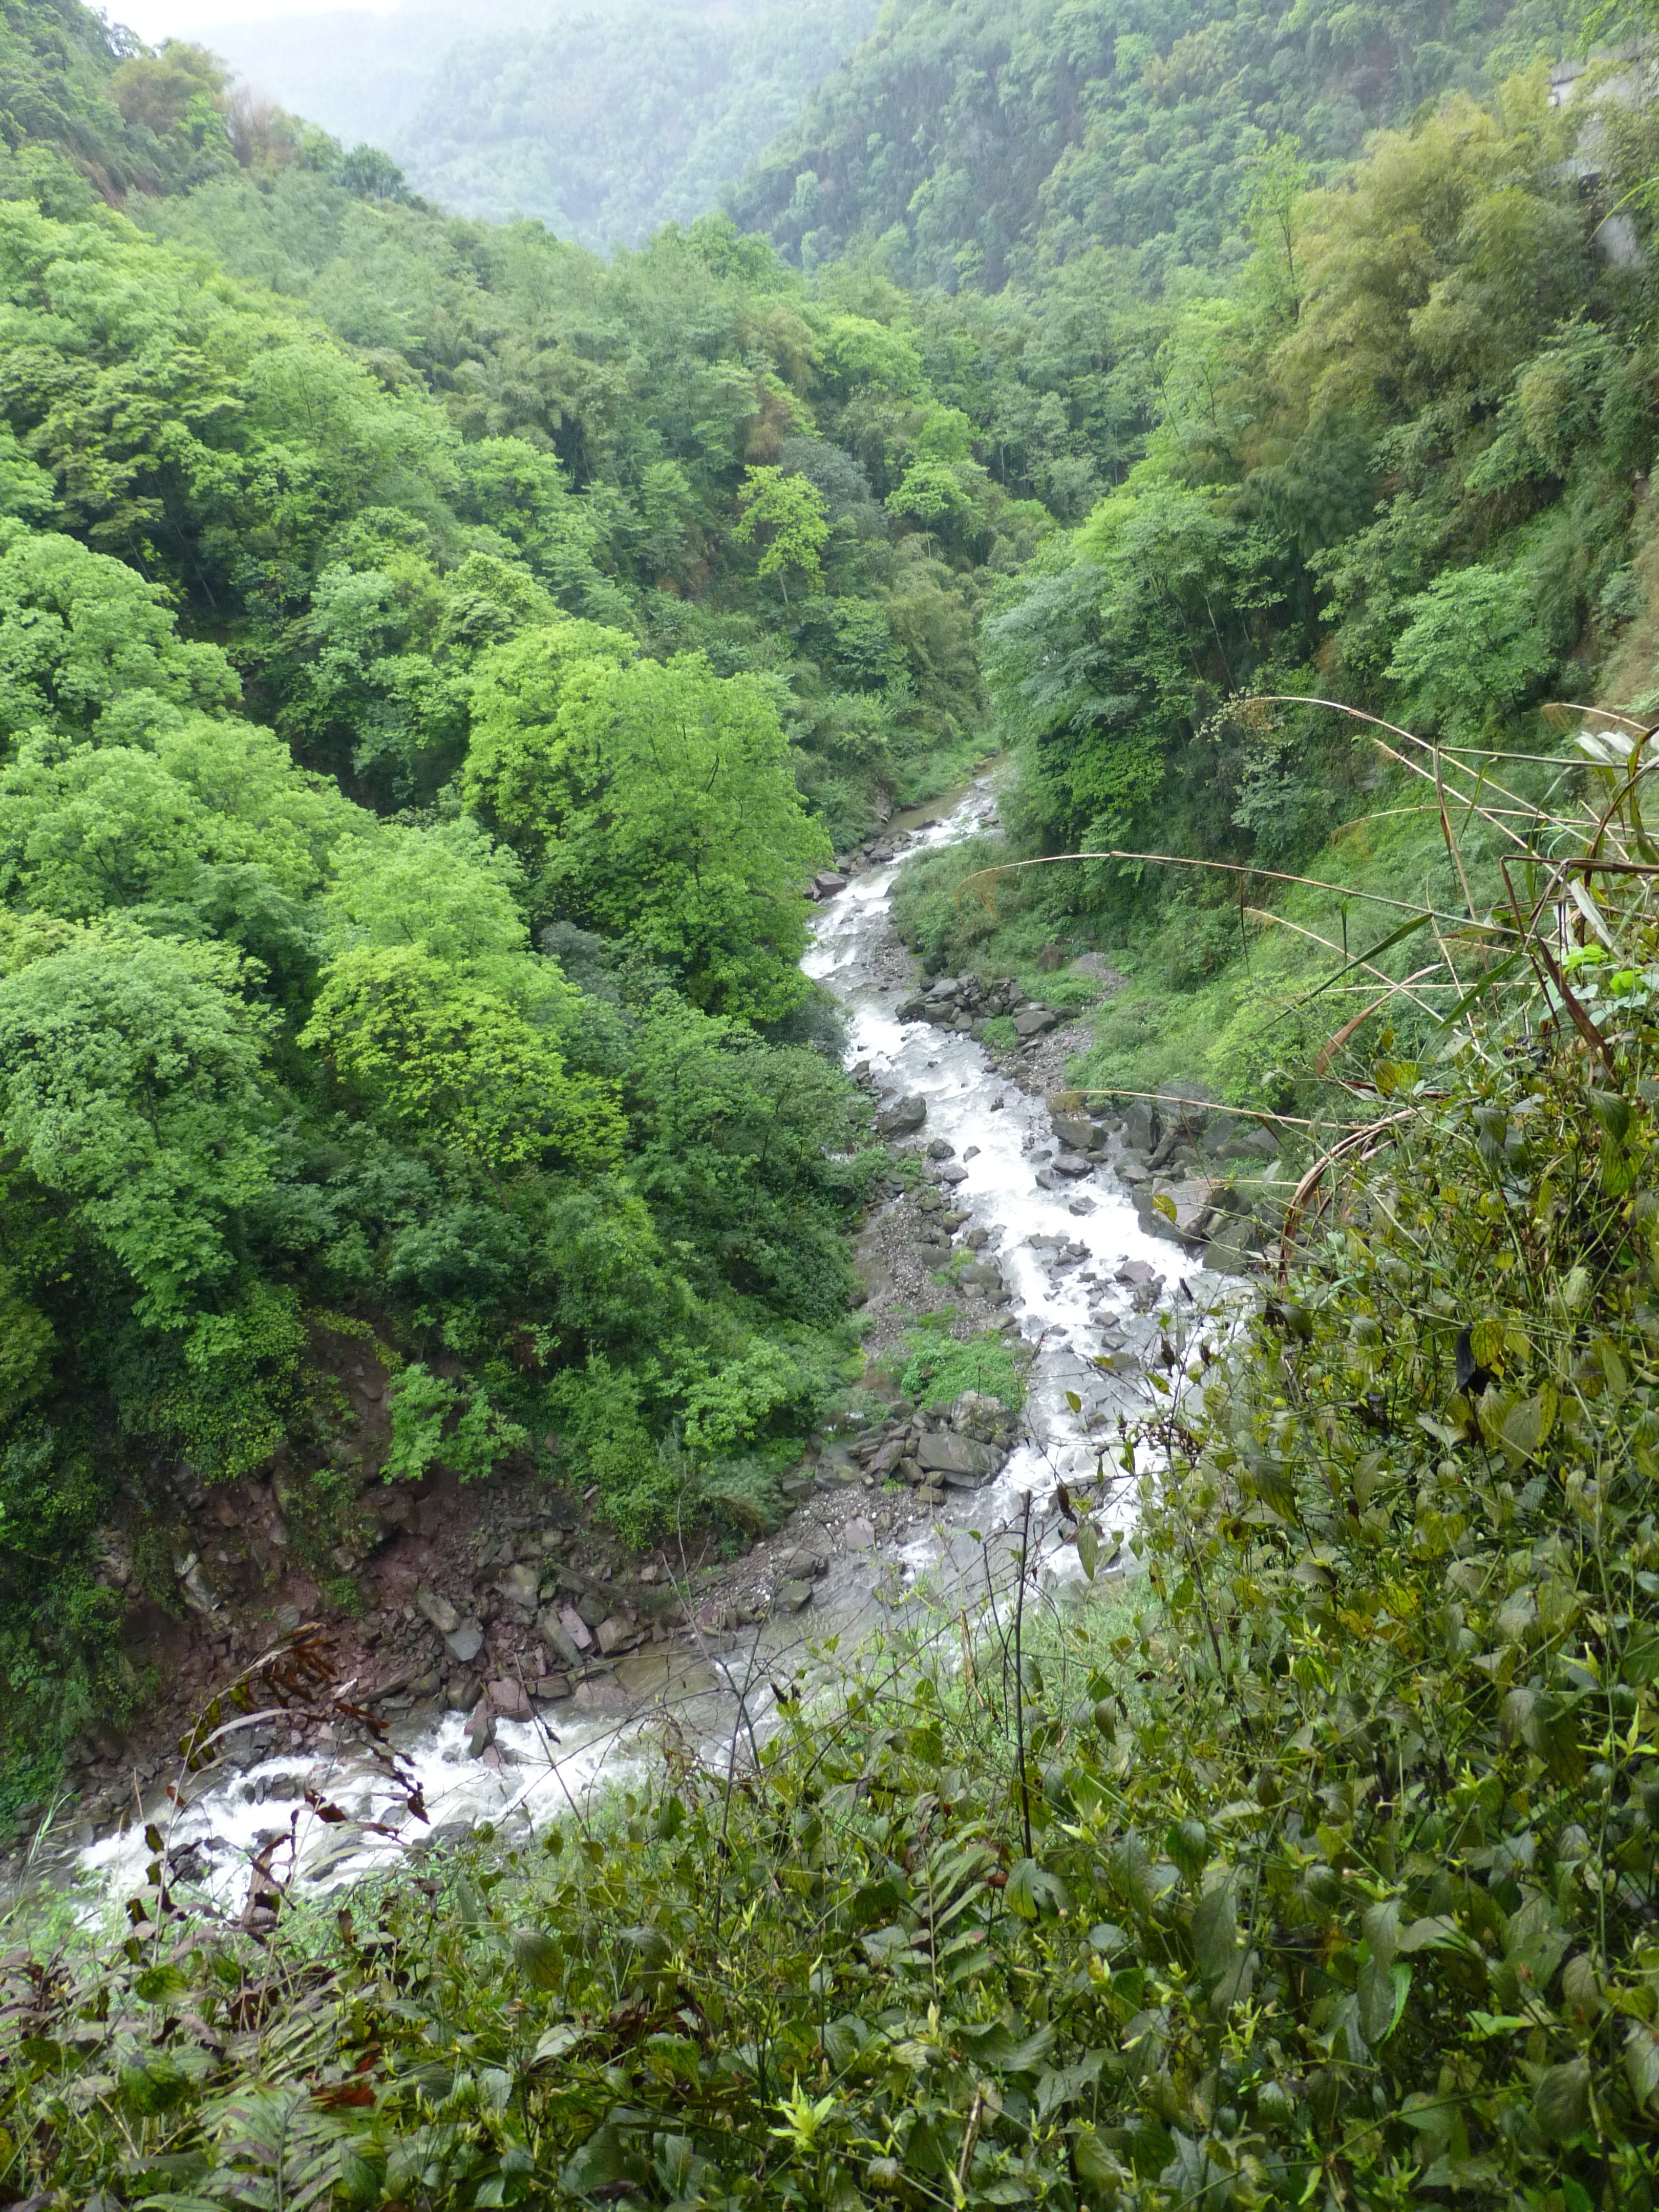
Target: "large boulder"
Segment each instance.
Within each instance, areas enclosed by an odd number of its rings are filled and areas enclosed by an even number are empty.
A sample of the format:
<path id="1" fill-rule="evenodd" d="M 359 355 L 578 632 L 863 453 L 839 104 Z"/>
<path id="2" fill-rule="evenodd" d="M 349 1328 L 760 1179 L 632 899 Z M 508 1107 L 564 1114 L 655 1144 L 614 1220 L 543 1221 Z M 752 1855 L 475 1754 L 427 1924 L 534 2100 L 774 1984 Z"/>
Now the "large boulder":
<path id="1" fill-rule="evenodd" d="M 445 1635 L 443 1640 L 451 1658 L 459 1664 L 469 1665 L 477 1658 L 483 1645 L 484 1637 L 482 1624 L 476 1619 L 460 1620 L 454 1630 Z"/>
<path id="2" fill-rule="evenodd" d="M 1073 1152 L 1084 1152 L 1091 1148 L 1097 1140 L 1094 1124 L 1082 1114 L 1057 1114 L 1051 1115 L 1051 1124 L 1055 1138 L 1062 1147 Z"/>
<path id="3" fill-rule="evenodd" d="M 916 1456 L 922 1475 L 941 1476 L 957 1486 L 975 1486 L 990 1479 L 1002 1465 L 1003 1453 L 968 1436 L 948 1431 L 924 1434 L 920 1439 Z"/>
<path id="4" fill-rule="evenodd" d="M 1012 1022 L 1017 1036 L 1022 1040 L 1029 1041 L 1045 1033 L 1059 1024 L 1061 1017 L 1051 1008 L 1033 1006 L 1014 1015 Z"/>
<path id="5" fill-rule="evenodd" d="M 927 1116 L 927 1101 L 919 1094 L 912 1094 L 896 1100 L 877 1114 L 875 1125 L 878 1133 L 885 1137 L 913 1133 L 924 1125 Z"/>

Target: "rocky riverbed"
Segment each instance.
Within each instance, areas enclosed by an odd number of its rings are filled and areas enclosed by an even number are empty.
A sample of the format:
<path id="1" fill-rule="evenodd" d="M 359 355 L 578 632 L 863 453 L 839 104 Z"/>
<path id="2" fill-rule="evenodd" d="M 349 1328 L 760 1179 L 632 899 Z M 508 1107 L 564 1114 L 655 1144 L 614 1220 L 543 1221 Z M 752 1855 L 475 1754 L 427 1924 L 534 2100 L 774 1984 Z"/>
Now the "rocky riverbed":
<path id="1" fill-rule="evenodd" d="M 974 1568 L 980 1549 L 966 1532 L 1009 1527 L 1025 1497 L 1097 1471 L 1097 1443 L 1160 1341 L 1153 1309 L 1221 1243 L 1152 1204 L 1158 1190 L 1201 1178 L 1216 1221 L 1215 1185 L 1240 1188 L 1259 1158 L 1234 1158 L 1201 1109 L 1097 1112 L 1075 1095 L 1044 1096 L 1062 1067 L 1068 1026 L 1007 983 L 918 976 L 886 910 L 897 855 L 988 827 L 994 802 L 982 786 L 941 821 L 894 826 L 867 861 L 823 889 L 824 912 L 807 966 L 841 1000 L 860 1080 L 900 1156 L 894 1185 L 873 1210 L 860 1242 L 872 1372 L 866 1410 L 824 1436 L 786 1482 L 787 1523 L 729 1559 L 705 1538 L 631 1555 L 592 1523 L 591 1504 L 526 1478 L 459 1489 L 446 1477 L 371 1500 L 358 1536 L 332 1564 L 353 1576 L 362 1609 L 333 1620 L 331 1662 L 343 1696 L 237 1726 L 209 1771 L 183 1778 L 171 1745 L 205 1692 L 325 1604 L 314 1560 L 301 1569 L 285 1542 L 283 1472 L 198 1500 L 199 1545 L 180 1572 L 186 1618 L 163 1625 L 176 1660 L 149 1748 L 88 1741 L 70 1827 L 88 1876 L 117 1889 L 142 1879 L 145 1823 L 162 1819 L 176 1875 L 227 1901 L 274 1850 L 319 1880 L 407 1844 L 409 1788 L 419 1789 L 428 1835 L 484 1818 L 544 1821 L 640 1756 L 662 1729 L 709 1751 L 760 1724 L 780 1675 L 824 1674 L 811 1648 L 830 1635 L 848 1643 Z M 1030 1370 L 1024 1415 L 977 1390 L 931 1410 L 901 1397 L 888 1359 L 919 1313 L 932 1310 L 957 1339 L 1000 1330 Z M 369 1352 L 343 1363 L 367 1422 L 383 1402 L 386 1373 Z M 996 1051 L 981 1025 L 1004 1011 L 1015 1024 L 1013 1048 Z M 386 1733 L 380 1758 L 370 1757 L 347 1705 Z M 318 1825 L 322 1802 L 346 1818 Z"/>

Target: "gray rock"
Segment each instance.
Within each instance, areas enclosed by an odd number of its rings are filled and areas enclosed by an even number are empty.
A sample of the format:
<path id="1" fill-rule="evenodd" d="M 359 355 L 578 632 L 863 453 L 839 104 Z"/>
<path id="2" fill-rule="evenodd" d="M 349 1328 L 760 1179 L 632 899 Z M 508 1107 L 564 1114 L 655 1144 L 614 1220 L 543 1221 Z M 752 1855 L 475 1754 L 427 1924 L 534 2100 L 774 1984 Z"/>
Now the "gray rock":
<path id="1" fill-rule="evenodd" d="M 1123 1137 L 1126 1146 L 1134 1151 L 1146 1152 L 1152 1150 L 1155 1134 L 1155 1115 L 1151 1101 L 1136 1098 L 1127 1102 L 1125 1109 L 1123 1125 Z"/>
<path id="2" fill-rule="evenodd" d="M 876 1127 L 879 1134 L 887 1135 L 910 1133 L 922 1127 L 927 1117 L 926 1100 L 917 1093 L 896 1100 L 876 1116 Z"/>
<path id="3" fill-rule="evenodd" d="M 1055 1138 L 1062 1147 L 1071 1151 L 1081 1152 L 1088 1151 L 1097 1141 L 1094 1126 L 1086 1116 L 1062 1114 L 1051 1115 L 1051 1124 Z"/>
<path id="4" fill-rule="evenodd" d="M 612 1680 L 602 1677 L 583 1681 L 577 1686 L 571 1698 L 573 1711 L 592 1716 L 616 1718 L 624 1717 L 633 1710 L 632 1701 L 624 1689 Z"/>
<path id="5" fill-rule="evenodd" d="M 495 1742 L 496 1729 L 496 1715 L 487 1701 L 481 1701 L 474 1710 L 466 1724 L 465 1734 L 468 1750 L 471 1756 L 478 1759 Z"/>
<path id="6" fill-rule="evenodd" d="M 1046 1033 L 1059 1024 L 1060 1016 L 1050 1008 L 1031 1007 L 1014 1016 L 1012 1021 L 1016 1036 L 1023 1040 L 1029 1040 Z"/>
<path id="7" fill-rule="evenodd" d="M 577 1644 L 565 1626 L 559 1610 L 550 1605 L 543 1608 L 536 1618 L 536 1631 L 550 1653 L 570 1665 L 578 1664 L 580 1656 Z"/>
<path id="8" fill-rule="evenodd" d="M 942 1183 L 954 1187 L 968 1180 L 969 1172 L 967 1169 L 955 1163 L 950 1163 L 941 1167 L 938 1172 L 938 1180 Z"/>
<path id="9" fill-rule="evenodd" d="M 1161 1275 L 1148 1263 L 1136 1259 L 1123 1263 L 1115 1271 L 1115 1280 L 1121 1285 L 1134 1286 L 1162 1281 Z"/>
<path id="10" fill-rule="evenodd" d="M 965 1288 L 980 1290 L 996 1290 L 1001 1287 L 1002 1280 L 1000 1270 L 994 1261 L 981 1261 L 969 1265 L 961 1271 L 959 1280 Z"/>
<path id="11" fill-rule="evenodd" d="M 502 1718 L 516 1722 L 528 1722 L 532 1717 L 529 1698 L 523 1685 L 514 1677 L 502 1677 L 487 1683 L 485 1693 L 491 1709 Z"/>
<path id="12" fill-rule="evenodd" d="M 599 1624 L 596 1631 L 598 1644 L 601 1655 L 607 1657 L 629 1646 L 637 1638 L 635 1625 L 623 1615 L 606 1615 Z"/>
<path id="13" fill-rule="evenodd" d="M 847 888 L 848 878 L 837 871 L 823 871 L 815 878 L 815 887 L 821 896 L 832 896 Z"/>
<path id="14" fill-rule="evenodd" d="M 538 1571 L 534 1566 L 526 1563 L 512 1565 L 500 1576 L 498 1586 L 504 1599 L 508 1604 L 533 1612 L 538 1601 Z"/>
<path id="15" fill-rule="evenodd" d="M 471 1672 L 464 1672 L 453 1676 L 446 1692 L 446 1702 L 450 1711 L 469 1711 L 477 1704 L 482 1686 L 478 1677 Z"/>
<path id="16" fill-rule="evenodd" d="M 864 1553 L 872 1548 L 875 1539 L 874 1525 L 866 1518 L 855 1517 L 847 1523 L 842 1532 L 842 1544 L 848 1553 Z"/>
<path id="17" fill-rule="evenodd" d="M 813 1594 L 811 1583 L 808 1581 L 786 1580 L 778 1587 L 773 1600 L 774 1611 L 798 1613 L 809 1604 Z"/>
<path id="18" fill-rule="evenodd" d="M 475 1619 L 460 1620 L 453 1630 L 444 1636 L 444 1643 L 452 1659 L 463 1665 L 470 1664 L 482 1650 L 484 1639 L 483 1625 Z"/>
<path id="19" fill-rule="evenodd" d="M 927 1001 L 920 995 L 913 995 L 902 1001 L 896 1009 L 896 1018 L 902 1022 L 911 1023 L 925 1019 L 927 1013 Z"/>
<path id="20" fill-rule="evenodd" d="M 830 1567 L 827 1554 L 808 1547 L 799 1545 L 782 1553 L 774 1560 L 774 1570 L 787 1579 L 812 1579 L 825 1574 Z"/>
<path id="21" fill-rule="evenodd" d="M 449 1636 L 459 1627 L 460 1618 L 454 1606 L 445 1597 L 429 1589 L 422 1588 L 415 1592 L 414 1603 L 416 1609 L 444 1638 Z"/>
<path id="22" fill-rule="evenodd" d="M 1079 1153 L 1069 1151 L 1062 1151 L 1056 1155 L 1053 1164 L 1054 1171 L 1058 1175 L 1070 1178 L 1077 1178 L 1088 1176 L 1092 1170 L 1090 1162 Z"/>
<path id="23" fill-rule="evenodd" d="M 963 1477 L 975 1484 L 988 1480 L 1001 1464 L 1001 1455 L 981 1443 L 949 1431 L 925 1435 L 920 1439 L 917 1454 L 919 1470 L 926 1474 Z"/>
<path id="24" fill-rule="evenodd" d="M 929 1142 L 926 1149 L 927 1158 L 938 1161 L 950 1160 L 955 1157 L 955 1148 L 949 1141 L 941 1138 L 936 1138 Z"/>

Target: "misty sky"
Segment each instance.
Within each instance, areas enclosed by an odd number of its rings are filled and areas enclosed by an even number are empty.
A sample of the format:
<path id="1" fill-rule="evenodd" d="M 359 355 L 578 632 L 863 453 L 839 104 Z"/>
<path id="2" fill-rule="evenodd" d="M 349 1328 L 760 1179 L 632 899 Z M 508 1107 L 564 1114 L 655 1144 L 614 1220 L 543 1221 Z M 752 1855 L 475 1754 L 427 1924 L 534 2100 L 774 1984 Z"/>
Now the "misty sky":
<path id="1" fill-rule="evenodd" d="M 111 21 L 124 23 L 152 46 L 171 36 L 192 37 L 208 27 L 307 16 L 349 8 L 354 12 L 390 13 L 398 0 L 104 0 L 104 11 Z"/>

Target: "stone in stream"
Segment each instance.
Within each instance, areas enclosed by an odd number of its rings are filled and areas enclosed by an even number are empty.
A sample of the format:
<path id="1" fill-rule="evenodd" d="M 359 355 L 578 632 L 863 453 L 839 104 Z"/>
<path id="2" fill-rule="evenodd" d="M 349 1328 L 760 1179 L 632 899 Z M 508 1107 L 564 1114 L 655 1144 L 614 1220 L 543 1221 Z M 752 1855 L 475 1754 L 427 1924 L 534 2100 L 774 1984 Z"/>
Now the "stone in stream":
<path id="1" fill-rule="evenodd" d="M 1057 1154 L 1052 1164 L 1055 1173 L 1068 1178 L 1079 1178 L 1092 1173 L 1091 1164 L 1079 1153 L 1063 1150 Z"/>
<path id="2" fill-rule="evenodd" d="M 942 1183 L 954 1187 L 968 1180 L 969 1171 L 964 1166 L 952 1163 L 942 1166 L 938 1171 L 938 1180 Z"/>
<path id="3" fill-rule="evenodd" d="M 927 1117 L 927 1101 L 918 1093 L 900 1098 L 876 1116 L 876 1127 L 878 1133 L 887 1136 L 909 1133 L 922 1127 Z"/>
<path id="4" fill-rule="evenodd" d="M 775 1571 L 786 1579 L 813 1579 L 828 1572 L 829 1560 L 826 1554 L 811 1547 L 799 1545 L 779 1555 L 773 1562 Z"/>
<path id="5" fill-rule="evenodd" d="M 1065 1149 L 1079 1152 L 1087 1152 L 1097 1140 L 1092 1123 L 1085 1116 L 1055 1113 L 1051 1115 L 1051 1125 L 1055 1138 Z"/>
<path id="6" fill-rule="evenodd" d="M 842 1532 L 842 1546 L 848 1553 L 860 1553 L 868 1551 L 873 1547 L 875 1537 L 873 1524 L 865 1517 L 855 1517 L 847 1523 Z"/>
<path id="7" fill-rule="evenodd" d="M 811 1582 L 801 1580 L 785 1580 L 778 1588 L 773 1599 L 773 1611 L 799 1612 L 811 1601 L 813 1594 Z"/>
<path id="8" fill-rule="evenodd" d="M 921 1474 L 944 1478 L 946 1481 L 975 1486 L 990 1479 L 1002 1464 L 1002 1455 L 995 1449 L 969 1437 L 948 1431 L 923 1434 L 918 1444 L 917 1462 Z"/>
<path id="9" fill-rule="evenodd" d="M 514 1722 L 527 1723 L 532 1717 L 529 1698 L 522 1683 L 514 1677 L 502 1677 L 489 1682 L 486 1686 L 486 1694 L 490 1706 L 500 1717 Z"/>
<path id="10" fill-rule="evenodd" d="M 926 1149 L 927 1158 L 938 1161 L 950 1160 L 954 1157 L 955 1148 L 949 1141 L 942 1138 L 936 1138 L 930 1141 Z"/>
<path id="11" fill-rule="evenodd" d="M 475 1707 L 465 1726 L 465 1734 L 468 1753 L 475 1759 L 481 1759 L 487 1749 L 495 1743 L 497 1717 L 485 1698 Z"/>

